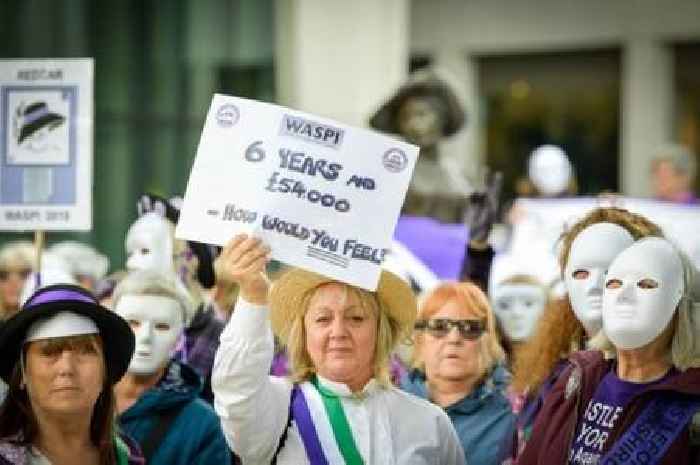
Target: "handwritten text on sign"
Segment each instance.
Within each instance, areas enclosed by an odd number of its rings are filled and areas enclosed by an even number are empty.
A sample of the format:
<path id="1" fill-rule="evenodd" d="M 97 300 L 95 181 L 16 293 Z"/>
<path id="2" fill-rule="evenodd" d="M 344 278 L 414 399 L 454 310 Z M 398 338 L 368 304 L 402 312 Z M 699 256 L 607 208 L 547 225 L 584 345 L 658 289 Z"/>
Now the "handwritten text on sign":
<path id="1" fill-rule="evenodd" d="M 223 245 L 237 232 L 255 232 L 271 246 L 273 257 L 288 264 L 308 269 L 371 290 L 376 289 L 382 260 L 391 243 L 391 239 L 418 153 L 418 148 L 371 131 L 351 127 L 323 118 L 260 102 L 215 94 L 206 121 L 189 181 L 177 230 L 177 237 Z"/>

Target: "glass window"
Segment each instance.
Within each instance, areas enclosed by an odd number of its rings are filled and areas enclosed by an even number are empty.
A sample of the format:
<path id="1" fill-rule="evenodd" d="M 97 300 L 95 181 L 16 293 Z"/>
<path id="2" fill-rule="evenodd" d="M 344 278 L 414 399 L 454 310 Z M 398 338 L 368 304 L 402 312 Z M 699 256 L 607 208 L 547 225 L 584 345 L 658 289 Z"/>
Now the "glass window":
<path id="1" fill-rule="evenodd" d="M 0 58 L 91 57 L 95 59 L 94 194 L 94 229 L 89 235 L 51 233 L 47 239 L 51 242 L 69 237 L 93 243 L 111 256 L 113 269 L 124 265 L 123 237 L 129 224 L 136 218 L 136 198 L 147 190 L 164 195 L 183 194 L 211 96 L 215 91 L 274 102 L 274 0 L 175 0 L 166 2 L 149 0 L 127 2 L 106 0 L 11 0 L 0 2 Z M 5 233 L 0 241 L 17 237 Z"/>
<path id="2" fill-rule="evenodd" d="M 485 124 L 485 150 L 487 163 L 490 168 L 504 172 L 504 199 L 528 194 L 529 186 L 526 179 L 528 157 L 533 149 L 543 144 L 553 144 L 562 147 L 568 155 L 576 171 L 578 192 L 582 194 L 594 194 L 604 191 L 618 191 L 620 55 L 618 50 L 590 51 L 483 56 L 478 58 L 482 119 Z"/>
<path id="3" fill-rule="evenodd" d="M 700 166 L 700 159 L 698 153 L 700 149 L 700 42 L 678 44 L 674 47 L 675 91 L 675 131 L 676 140 L 692 149 Z M 696 176 L 695 185 L 696 192 L 700 192 L 700 176 Z"/>

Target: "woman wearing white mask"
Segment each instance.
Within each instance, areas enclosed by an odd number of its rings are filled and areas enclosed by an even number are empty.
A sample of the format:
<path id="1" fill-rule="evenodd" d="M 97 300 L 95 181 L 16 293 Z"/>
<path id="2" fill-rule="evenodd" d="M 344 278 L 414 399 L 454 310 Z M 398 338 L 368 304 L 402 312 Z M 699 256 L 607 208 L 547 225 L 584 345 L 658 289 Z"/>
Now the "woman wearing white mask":
<path id="1" fill-rule="evenodd" d="M 126 267 L 129 271 L 149 269 L 167 273 L 176 273 L 181 282 L 185 285 L 197 311 L 185 329 L 175 357 L 190 366 L 203 378 L 205 384 L 200 396 L 210 403 L 214 402 L 211 388 L 211 375 L 214 356 L 224 324 L 217 316 L 216 306 L 217 298 L 210 299 L 203 287 L 211 287 L 214 273 L 210 252 L 204 244 L 189 242 L 175 238 L 174 233 L 179 213 L 173 202 L 151 194 L 145 194 L 139 201 L 139 210 L 142 214 L 129 228 L 125 240 L 125 248 L 128 257 Z"/>
<path id="2" fill-rule="evenodd" d="M 502 339 L 502 344 L 506 352 L 508 361 L 510 365 L 514 364 L 524 346 L 531 337 L 535 330 L 538 322 L 550 298 L 549 288 L 543 284 L 539 279 L 533 276 L 524 274 L 512 274 L 491 287 L 489 294 Z"/>
<path id="3" fill-rule="evenodd" d="M 192 464 L 225 464 L 230 462 L 230 455 L 217 417 L 211 407 L 198 397 L 203 386 L 200 377 L 187 365 L 171 358 L 179 336 L 193 314 L 193 305 L 183 286 L 172 276 L 167 276 L 152 270 L 140 270 L 128 274 L 115 289 L 113 303 L 115 312 L 129 323 L 135 335 L 136 347 L 126 374 L 115 387 L 116 403 L 121 428 L 139 443 L 149 464 L 187 465 Z"/>
<path id="4" fill-rule="evenodd" d="M 615 357 L 606 359 L 601 351 L 573 353 L 570 365 L 550 392 L 519 464 L 612 464 L 616 463 L 653 464 L 697 464 L 700 460 L 700 451 L 694 416 L 700 409 L 700 351 L 695 339 L 695 325 L 700 310 L 695 289 L 695 270 L 684 255 L 666 240 L 659 238 L 645 238 L 635 243 L 617 256 L 608 270 L 602 308 L 602 328 L 591 345 L 609 351 Z"/>
<path id="5" fill-rule="evenodd" d="M 258 239 L 239 234 L 222 251 L 226 271 L 240 286 L 240 296 L 235 310 L 222 335 L 213 375 L 215 405 L 229 442 L 244 464 L 354 464 L 464 465 L 464 453 L 448 416 L 438 407 L 391 386 L 388 369 L 391 351 L 412 326 L 416 312 L 415 296 L 405 282 L 388 271 L 382 271 L 376 292 L 370 292 L 309 271 L 293 268 L 281 275 L 271 287 L 264 273 L 270 250 Z M 268 375 L 273 356 L 273 330 L 287 346 L 291 364 L 291 380 Z"/>
<path id="6" fill-rule="evenodd" d="M 617 255 L 637 239 L 648 236 L 662 236 L 661 229 L 646 218 L 619 208 L 596 208 L 576 223 L 562 236 L 559 261 L 568 296 L 550 302 L 542 315 L 535 333 L 523 349 L 514 367 L 513 390 L 526 396 L 524 405 L 516 405 L 518 434 L 517 444 L 512 453 L 516 457 L 528 439 L 546 396 L 568 364 L 567 357 L 576 350 L 584 349 L 587 340 L 595 335 L 602 325 L 602 300 L 605 274 L 610 264 Z"/>

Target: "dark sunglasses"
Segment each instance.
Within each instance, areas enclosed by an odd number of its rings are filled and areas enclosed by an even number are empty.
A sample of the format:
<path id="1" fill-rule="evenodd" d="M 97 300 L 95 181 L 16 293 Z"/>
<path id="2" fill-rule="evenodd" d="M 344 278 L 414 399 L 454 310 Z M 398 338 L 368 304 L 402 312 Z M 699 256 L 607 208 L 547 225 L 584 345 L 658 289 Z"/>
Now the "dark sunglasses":
<path id="1" fill-rule="evenodd" d="M 21 278 L 22 280 L 26 280 L 31 273 L 31 269 L 21 269 L 17 270 L 0 270 L 0 281 L 5 281 L 9 278 L 11 274 L 15 274 Z"/>
<path id="2" fill-rule="evenodd" d="M 416 322 L 414 328 L 418 330 L 428 331 L 433 337 L 440 338 L 444 337 L 450 332 L 451 328 L 457 328 L 462 338 L 468 340 L 476 340 L 485 332 L 486 326 L 484 321 L 480 320 L 458 320 L 439 318 L 438 319 L 420 320 Z"/>

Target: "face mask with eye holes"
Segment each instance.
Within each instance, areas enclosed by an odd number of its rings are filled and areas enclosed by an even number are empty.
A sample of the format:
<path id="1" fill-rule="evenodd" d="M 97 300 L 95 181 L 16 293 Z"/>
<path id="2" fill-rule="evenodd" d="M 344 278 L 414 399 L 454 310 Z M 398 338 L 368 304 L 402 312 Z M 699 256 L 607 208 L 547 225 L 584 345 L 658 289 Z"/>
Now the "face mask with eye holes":
<path id="1" fill-rule="evenodd" d="M 647 238 L 637 242 L 621 253 L 612 263 L 606 279 L 606 285 L 603 301 L 603 327 L 607 336 L 618 349 L 637 349 L 654 341 L 669 324 L 683 295 L 684 282 L 682 261 L 676 250 L 668 241 L 658 238 Z"/>
<path id="2" fill-rule="evenodd" d="M 137 219 L 130 227 L 125 240 L 125 246 L 128 257 L 126 265 L 128 270 L 153 269 L 167 274 L 174 270 L 173 255 L 173 242 L 172 233 L 167 220 L 153 212 L 149 212 Z"/>
<path id="3" fill-rule="evenodd" d="M 542 287 L 530 284 L 521 284 L 508 283 L 497 286 L 493 291 L 492 304 L 495 315 L 508 340 L 519 342 L 527 340 L 532 334 L 545 307 L 547 297 Z"/>
<path id="4" fill-rule="evenodd" d="M 609 223 L 597 223 L 587 227 L 577 235 L 571 246 L 564 274 L 564 280 L 573 311 L 590 336 L 596 335 L 602 324 L 602 299 L 606 273 L 610 264 L 617 255 L 632 244 L 634 240 L 630 233 L 620 225 Z"/>

